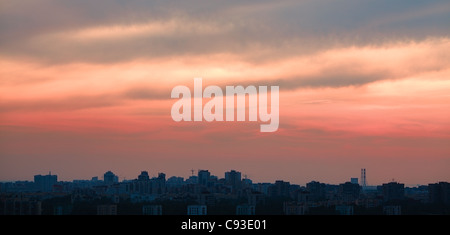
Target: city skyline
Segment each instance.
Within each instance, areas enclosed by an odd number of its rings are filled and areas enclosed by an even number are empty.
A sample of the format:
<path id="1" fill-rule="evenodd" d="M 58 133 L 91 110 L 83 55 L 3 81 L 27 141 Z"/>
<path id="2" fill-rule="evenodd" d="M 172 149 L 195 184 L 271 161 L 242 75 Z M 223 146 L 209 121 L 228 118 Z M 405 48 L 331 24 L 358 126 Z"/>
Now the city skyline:
<path id="1" fill-rule="evenodd" d="M 0 181 L 31 179 L 36 174 L 52 171 L 64 180 L 94 176 L 110 170 L 124 178 L 132 178 L 142 170 L 186 177 L 192 169 L 208 169 L 213 173 L 235 168 L 259 182 L 272 182 L 277 179 L 304 184 L 312 180 L 336 183 L 358 176 L 360 168 L 366 168 L 369 184 L 380 184 L 394 179 L 409 185 L 450 180 L 450 13 L 450 2 L 446 0 L 408 1 L 371 0 L 367 1 L 346 0 L 216 1 L 184 0 L 174 4 L 167 1 L 115 0 L 80 1 L 60 0 L 0 1 Z M 194 78 L 202 78 L 203 87 L 216 86 L 224 92 L 227 86 L 279 87 L 278 128 L 273 132 L 259 132 L 265 121 L 174 121 L 170 111 L 177 99 L 170 98 L 173 87 L 184 86 L 192 90 Z M 206 96 L 200 104 L 205 104 L 213 99 Z"/>
<path id="2" fill-rule="evenodd" d="M 353 180 L 357 179 L 357 183 L 362 187 L 368 187 L 379 186 L 386 183 L 396 182 L 397 183 L 404 183 L 408 187 L 414 187 L 441 182 L 447 182 L 447 180 L 440 180 L 433 182 L 429 182 L 422 184 L 409 184 L 397 179 L 392 178 L 382 182 L 373 184 L 369 183 L 364 186 L 362 172 L 356 177 L 352 176 L 341 181 L 322 181 L 314 179 L 301 183 L 280 178 L 269 181 L 259 181 L 249 176 L 244 172 L 239 171 L 235 169 L 229 169 L 226 171 L 221 172 L 221 174 L 215 174 L 215 172 L 211 172 L 207 169 L 189 169 L 190 174 L 185 176 L 183 175 L 173 175 L 167 174 L 163 171 L 156 171 L 150 172 L 147 170 L 141 170 L 131 177 L 124 177 L 115 173 L 113 170 L 109 170 L 97 175 L 89 176 L 82 178 L 76 178 L 70 179 L 62 177 L 61 179 L 60 175 L 53 173 L 50 171 L 46 174 L 33 174 L 33 176 L 36 180 L 36 176 L 58 176 L 58 182 L 65 182 L 86 181 L 95 180 L 106 181 L 103 175 L 112 173 L 117 182 L 125 182 L 134 180 L 139 178 L 139 175 L 144 172 L 152 179 L 158 178 L 161 173 L 168 179 L 181 177 L 184 181 L 188 182 L 193 177 L 198 178 L 200 170 L 208 172 L 209 177 L 217 177 L 217 179 L 226 179 L 228 174 L 231 172 L 237 172 L 241 180 L 247 179 L 252 181 L 252 183 L 272 183 L 278 181 L 282 181 L 289 182 L 296 185 L 304 186 L 311 182 L 319 182 L 332 185 L 335 185 L 348 182 L 354 183 Z M 13 182 L 30 181 L 30 179 L 24 179 L 20 180 L 0 180 L 0 183 Z M 360 170 L 366 172 L 365 167 Z M 370 181 L 366 178 L 366 183 Z"/>
<path id="3" fill-rule="evenodd" d="M 362 168 L 360 182 L 356 177 L 338 184 L 332 184 L 316 181 L 308 182 L 305 186 L 282 180 L 271 182 L 255 182 L 235 169 L 223 173 L 224 177 L 217 177 L 207 170 L 191 170 L 191 176 L 186 180 L 182 177 L 167 175 L 161 172 L 154 178 L 146 171 L 141 171 L 136 178 L 120 181 L 118 176 L 110 171 L 105 172 L 102 180 L 95 176 L 88 180 L 58 181 L 58 175 L 34 175 L 34 182 L 26 181 L 0 183 L 0 215 L 158 215 L 271 215 L 377 215 L 412 215 L 416 214 L 441 215 L 449 214 L 450 209 L 450 182 L 438 182 L 408 187 L 403 183 L 393 181 L 374 186 L 366 185 L 367 170 Z"/>

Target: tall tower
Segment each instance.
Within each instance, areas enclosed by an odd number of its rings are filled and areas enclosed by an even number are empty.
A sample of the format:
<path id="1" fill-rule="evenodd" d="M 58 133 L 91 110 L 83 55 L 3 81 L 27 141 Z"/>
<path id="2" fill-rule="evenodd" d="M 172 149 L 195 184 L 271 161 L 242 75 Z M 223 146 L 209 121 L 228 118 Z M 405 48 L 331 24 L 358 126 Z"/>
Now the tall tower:
<path id="1" fill-rule="evenodd" d="M 367 169 L 363 168 L 361 170 L 361 185 L 362 187 L 366 187 L 367 185 L 366 174 L 366 170 Z"/>

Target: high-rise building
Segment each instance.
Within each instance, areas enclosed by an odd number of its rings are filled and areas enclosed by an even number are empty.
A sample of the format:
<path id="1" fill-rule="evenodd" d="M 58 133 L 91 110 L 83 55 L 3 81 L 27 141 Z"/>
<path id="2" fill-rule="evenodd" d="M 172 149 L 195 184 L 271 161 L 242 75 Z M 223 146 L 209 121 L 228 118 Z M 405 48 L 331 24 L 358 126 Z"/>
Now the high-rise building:
<path id="1" fill-rule="evenodd" d="M 384 184 L 382 185 L 382 189 L 384 201 L 401 200 L 405 199 L 404 198 L 405 193 L 404 192 L 404 184 L 402 184 L 395 182 L 389 182 L 391 183 Z"/>
<path id="2" fill-rule="evenodd" d="M 358 182 L 358 178 L 351 178 L 350 182 L 353 184 L 360 184 Z"/>
<path id="3" fill-rule="evenodd" d="M 149 181 L 151 181 L 152 191 L 151 189 L 152 194 L 160 194 L 165 193 L 166 189 L 166 185 L 165 187 L 166 182 L 165 177 L 167 176 L 163 173 L 158 173 L 158 177 L 154 178 L 153 178 Z"/>
<path id="4" fill-rule="evenodd" d="M 311 181 L 313 182 L 307 183 L 306 188 L 309 193 L 310 191 L 309 199 L 312 201 L 318 201 L 325 200 L 326 196 L 326 184 L 315 181 Z"/>
<path id="5" fill-rule="evenodd" d="M 163 182 L 165 183 L 166 179 L 166 174 L 164 173 L 158 173 L 158 179 Z"/>
<path id="6" fill-rule="evenodd" d="M 199 185 L 208 186 L 208 184 L 210 177 L 210 172 L 207 170 L 199 170 L 198 173 L 198 183 Z"/>
<path id="7" fill-rule="evenodd" d="M 341 184 L 339 186 L 339 193 L 343 201 L 348 203 L 351 202 L 356 201 L 354 200 L 358 199 L 360 192 L 360 187 L 358 184 L 354 184 L 349 182 L 345 182 L 347 183 Z"/>
<path id="8" fill-rule="evenodd" d="M 126 183 L 125 190 L 130 193 L 137 194 L 145 195 L 156 194 L 161 194 L 166 192 L 165 179 L 165 174 L 163 173 L 159 173 L 158 176 L 150 179 L 149 175 L 147 171 L 142 171 L 138 178 L 129 182 Z"/>
<path id="9" fill-rule="evenodd" d="M 277 180 L 274 185 L 270 186 L 268 190 L 268 192 L 269 196 L 276 197 L 289 197 L 290 195 L 290 190 L 289 192 L 290 184 L 291 183 L 280 180 Z"/>
<path id="10" fill-rule="evenodd" d="M 430 203 L 441 204 L 450 205 L 450 183 L 446 182 L 438 182 L 440 183 L 430 184 L 428 185 L 429 197 L 429 199 Z"/>
<path id="11" fill-rule="evenodd" d="M 169 178 L 168 179 L 166 182 L 167 187 L 170 188 L 176 188 L 181 187 L 184 183 L 184 179 L 183 177 L 179 177 L 173 176 Z"/>
<path id="12" fill-rule="evenodd" d="M 228 172 L 225 172 L 225 184 L 232 186 L 233 191 L 234 190 L 237 190 L 241 188 L 242 184 L 241 179 L 241 172 L 238 172 L 234 170 L 232 170 Z"/>
<path id="13" fill-rule="evenodd" d="M 118 182 L 118 176 L 116 176 L 113 172 L 109 171 L 104 174 L 104 183 L 107 185 L 111 185 Z"/>
<path id="14" fill-rule="evenodd" d="M 47 174 L 49 175 L 35 175 L 34 178 L 34 182 L 36 187 L 38 191 L 45 192 L 51 192 L 53 187 L 57 182 L 57 175 L 51 175 L 51 173 Z"/>
<path id="15" fill-rule="evenodd" d="M 150 180 L 150 179 L 149 175 L 147 171 L 142 171 L 140 175 L 138 176 L 138 180 L 142 181 L 146 181 Z"/>
<path id="16" fill-rule="evenodd" d="M 194 176 L 190 176 L 186 181 L 187 184 L 198 184 L 199 180 L 198 182 L 198 176 L 192 175 Z"/>

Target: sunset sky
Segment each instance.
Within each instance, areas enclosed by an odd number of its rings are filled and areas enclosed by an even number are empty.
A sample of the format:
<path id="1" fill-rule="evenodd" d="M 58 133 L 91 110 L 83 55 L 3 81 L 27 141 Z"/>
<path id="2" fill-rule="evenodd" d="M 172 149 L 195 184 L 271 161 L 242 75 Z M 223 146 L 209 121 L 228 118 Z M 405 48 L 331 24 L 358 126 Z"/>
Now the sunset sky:
<path id="1" fill-rule="evenodd" d="M 394 180 L 408 185 L 425 184 L 450 180 L 450 1 L 373 0 L 369 1 L 351 0 L 216 1 L 184 0 L 175 1 L 115 0 L 28 0 L 12 1 L 0 0 L 0 181 L 32 180 L 33 175 L 51 172 L 60 180 L 89 179 L 110 170 L 119 175 L 120 180 L 136 178 L 140 171 L 147 170 L 152 177 L 163 171 L 169 176 L 189 177 L 191 169 L 208 169 L 214 175 L 224 178 L 224 172 L 233 169 L 240 171 L 256 182 L 272 182 L 279 179 L 302 185 L 313 180 L 329 183 L 342 183 L 360 175 L 360 168 L 366 168 L 368 183 L 374 185 Z M 260 122 L 174 122 L 169 114 L 176 99 L 169 98 L 172 88 L 178 85 L 192 86 L 195 77 L 203 78 L 203 88 L 209 85 L 280 86 L 280 127 L 275 133 L 260 133 Z"/>

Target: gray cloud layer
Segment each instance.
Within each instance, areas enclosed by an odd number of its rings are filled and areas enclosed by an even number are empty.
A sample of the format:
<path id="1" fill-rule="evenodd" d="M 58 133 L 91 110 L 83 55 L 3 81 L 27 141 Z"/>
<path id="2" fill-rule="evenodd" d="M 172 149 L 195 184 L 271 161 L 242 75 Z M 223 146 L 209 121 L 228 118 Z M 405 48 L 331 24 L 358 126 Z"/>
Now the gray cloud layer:
<path id="1" fill-rule="evenodd" d="M 21 1 L 2 1 L 0 11 L 0 53 L 1 57 L 29 58 L 49 63 L 84 62 L 107 63 L 142 58 L 152 58 L 185 55 L 202 55 L 227 52 L 231 53 L 253 55 L 255 51 L 262 49 L 269 51 L 263 56 L 270 58 L 287 54 L 299 54 L 342 45 L 366 45 L 406 39 L 421 39 L 432 36 L 449 36 L 450 5 L 449 1 L 400 1 L 376 0 L 363 2 L 355 0 L 333 1 L 245 1 L 202 1 L 198 0 L 168 1 L 145 1 L 141 0 L 121 1 L 99 0 L 93 1 L 81 0 L 77 1 L 63 0 L 25 0 Z M 50 36 L 95 27 L 141 25 L 154 22 L 169 22 L 174 20 L 181 23 L 180 28 L 162 35 L 145 34 L 129 37 L 76 40 L 68 38 L 57 38 Z M 200 29 L 205 26 L 219 29 L 213 32 L 203 32 L 195 29 L 182 31 L 184 24 L 199 24 Z M 254 60 L 265 58 L 249 58 Z"/>

